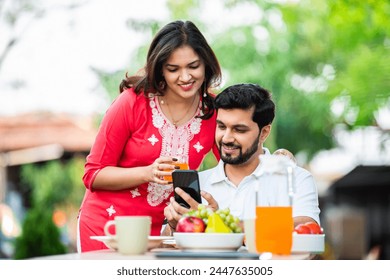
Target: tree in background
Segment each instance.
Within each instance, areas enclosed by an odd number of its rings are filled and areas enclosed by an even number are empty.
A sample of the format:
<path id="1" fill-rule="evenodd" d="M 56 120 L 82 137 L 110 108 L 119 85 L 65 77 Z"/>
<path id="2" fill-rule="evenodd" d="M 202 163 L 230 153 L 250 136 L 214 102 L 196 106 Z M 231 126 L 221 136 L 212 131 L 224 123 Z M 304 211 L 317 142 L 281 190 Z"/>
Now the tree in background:
<path id="1" fill-rule="evenodd" d="M 224 71 L 225 85 L 243 82 L 258 83 L 272 91 L 277 107 L 277 114 L 271 139 L 267 140 L 267 148 L 283 147 L 303 156 L 307 163 L 318 151 L 334 147 L 337 143 L 333 136 L 336 128 L 351 130 L 366 126 L 375 126 L 381 129 L 377 122 L 377 113 L 384 108 L 390 109 L 390 30 L 390 3 L 386 1 L 353 1 L 341 0 L 325 1 L 317 0 L 283 1 L 241 0 L 220 1 L 221 7 L 214 9 L 211 18 L 202 17 L 210 1 L 176 1 L 168 0 L 167 4 L 171 13 L 171 19 L 186 19 L 194 21 L 200 28 L 214 49 Z M 126 71 L 135 72 L 141 67 L 146 55 L 147 45 L 140 48 L 137 55 L 127 70 L 120 70 L 114 75 L 100 73 L 103 83 L 109 91 L 117 95 L 117 86 Z M 130 28 L 152 34 L 167 22 L 129 20 Z M 384 141 L 389 141 L 388 131 L 383 129 Z M 238 14 L 242 22 L 236 23 L 233 16 Z M 223 25 L 217 25 L 221 18 L 226 18 Z M 251 11 L 252 18 L 241 11 Z M 115 92 L 112 86 L 111 82 L 115 84 Z"/>
<path id="2" fill-rule="evenodd" d="M 81 180 L 83 170 L 84 158 L 76 157 L 68 161 L 62 162 L 57 160 L 48 162 L 40 165 L 33 164 L 23 165 L 21 175 L 24 188 L 30 199 L 27 211 L 22 226 L 22 234 L 15 241 L 15 246 L 14 259 L 20 259 L 66 253 L 68 250 L 75 251 L 75 240 L 70 240 L 70 235 L 67 228 L 70 227 L 70 232 L 76 232 L 77 214 L 83 195 L 85 189 Z"/>
<path id="3" fill-rule="evenodd" d="M 244 81 L 259 83 L 272 90 L 277 106 L 277 115 L 274 127 L 276 146 L 289 149 L 294 153 L 305 152 L 309 160 L 318 150 L 332 148 L 336 144 L 332 136 L 336 126 L 342 125 L 346 129 L 354 129 L 363 126 L 377 126 L 375 114 L 386 105 L 389 109 L 390 83 L 390 32 L 388 28 L 390 21 L 390 3 L 386 1 L 329 1 L 312 0 L 308 1 L 290 1 L 285 4 L 276 4 L 271 1 L 228 1 L 231 8 L 245 4 L 259 10 L 259 17 L 257 22 L 230 28 L 223 33 L 213 35 L 213 47 L 216 51 L 221 63 L 228 73 L 228 84 Z"/>

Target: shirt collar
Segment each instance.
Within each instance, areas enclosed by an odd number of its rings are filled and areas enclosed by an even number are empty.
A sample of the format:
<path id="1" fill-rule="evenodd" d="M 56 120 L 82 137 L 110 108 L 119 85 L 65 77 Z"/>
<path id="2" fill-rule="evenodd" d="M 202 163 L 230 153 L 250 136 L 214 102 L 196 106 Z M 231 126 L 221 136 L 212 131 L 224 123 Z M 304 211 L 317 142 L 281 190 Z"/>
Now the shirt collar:
<path id="1" fill-rule="evenodd" d="M 261 170 L 261 161 L 260 163 L 257 167 L 252 174 L 253 175 L 258 178 L 263 175 L 263 172 Z M 270 155 L 270 151 L 266 148 L 263 148 L 265 156 L 266 155 Z"/>
<path id="2" fill-rule="evenodd" d="M 215 168 L 214 176 L 211 177 L 210 183 L 212 184 L 221 182 L 225 180 L 226 179 L 226 175 L 224 169 L 224 162 L 221 160 L 219 160 L 218 164 Z M 252 174 L 253 175 L 257 177 L 259 177 L 263 174 L 262 173 L 260 170 L 260 165 L 261 167 L 260 163 Z M 270 152 L 267 148 L 263 147 L 264 153 L 265 154 L 270 154 Z"/>

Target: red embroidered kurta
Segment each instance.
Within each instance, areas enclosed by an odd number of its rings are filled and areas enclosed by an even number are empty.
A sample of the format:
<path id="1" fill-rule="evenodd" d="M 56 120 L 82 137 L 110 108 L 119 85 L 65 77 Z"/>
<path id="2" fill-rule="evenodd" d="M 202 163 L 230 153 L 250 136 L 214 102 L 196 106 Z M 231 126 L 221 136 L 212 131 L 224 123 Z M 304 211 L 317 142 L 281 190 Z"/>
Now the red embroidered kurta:
<path id="1" fill-rule="evenodd" d="M 206 154 L 211 150 L 218 154 L 214 142 L 214 138 L 216 126 L 216 113 L 209 120 L 203 120 L 195 117 L 185 124 L 177 127 L 170 123 L 161 110 L 156 97 L 146 98 L 142 93 L 137 95 L 130 89 L 120 94 L 108 109 L 103 119 L 94 144 L 87 158 L 83 180 L 86 187 L 86 191 L 79 213 L 79 235 L 82 252 L 106 248 L 103 243 L 90 239 L 90 236 L 100 236 L 104 235 L 103 227 L 108 220 L 112 220 L 117 215 L 148 215 L 152 217 L 151 235 L 159 235 L 164 218 L 163 210 L 172 194 L 172 185 L 161 185 L 154 183 L 146 183 L 134 188 L 117 191 L 107 191 L 97 190 L 91 191 L 92 184 L 99 171 L 106 166 L 135 167 L 150 165 L 153 161 L 161 155 L 188 155 L 190 169 L 198 169 Z M 198 108 L 197 116 L 201 112 Z"/>

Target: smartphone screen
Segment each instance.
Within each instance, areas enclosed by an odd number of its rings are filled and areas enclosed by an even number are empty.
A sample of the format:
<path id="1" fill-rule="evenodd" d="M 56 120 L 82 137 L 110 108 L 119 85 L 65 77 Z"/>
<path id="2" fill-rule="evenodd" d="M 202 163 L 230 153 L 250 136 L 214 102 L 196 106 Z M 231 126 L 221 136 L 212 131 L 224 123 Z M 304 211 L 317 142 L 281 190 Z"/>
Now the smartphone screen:
<path id="1" fill-rule="evenodd" d="M 173 182 L 173 186 L 174 188 L 179 187 L 185 191 L 187 193 L 195 200 L 199 203 L 203 202 L 202 201 L 200 193 L 200 188 L 199 183 L 198 172 L 195 170 L 174 170 L 172 173 Z M 174 194 L 175 198 L 176 202 L 177 202 L 181 205 L 187 208 L 190 208 L 189 204 L 185 201 L 178 195 L 176 193 Z"/>

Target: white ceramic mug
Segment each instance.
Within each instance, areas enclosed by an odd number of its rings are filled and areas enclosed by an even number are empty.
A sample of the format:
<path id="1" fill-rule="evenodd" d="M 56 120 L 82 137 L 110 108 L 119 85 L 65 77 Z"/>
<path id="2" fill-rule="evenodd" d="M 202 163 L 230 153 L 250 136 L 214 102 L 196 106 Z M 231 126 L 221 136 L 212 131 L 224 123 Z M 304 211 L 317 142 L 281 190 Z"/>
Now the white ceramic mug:
<path id="1" fill-rule="evenodd" d="M 248 252 L 255 253 L 257 253 L 256 247 L 255 234 L 255 219 L 253 218 L 251 219 L 245 219 L 244 222 L 245 243 L 245 244 L 247 248 Z"/>
<path id="2" fill-rule="evenodd" d="M 114 219 L 107 222 L 104 227 L 104 231 L 107 236 L 115 236 L 117 241 L 118 251 L 123 254 L 131 254 L 136 255 L 143 254 L 147 251 L 148 241 L 148 236 L 150 235 L 151 223 L 151 217 L 147 216 L 116 216 Z M 110 229 L 114 225 L 116 234 L 112 234 Z"/>

